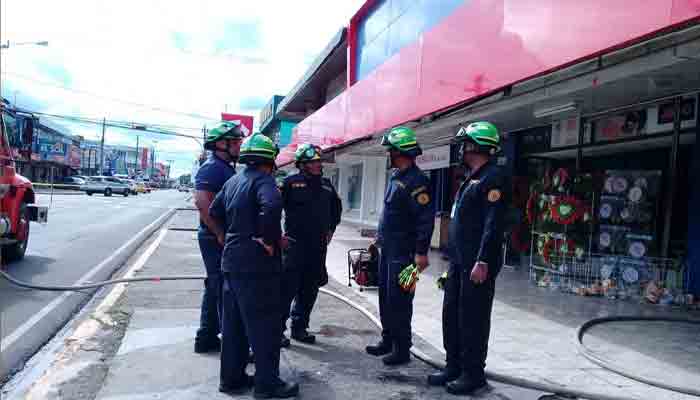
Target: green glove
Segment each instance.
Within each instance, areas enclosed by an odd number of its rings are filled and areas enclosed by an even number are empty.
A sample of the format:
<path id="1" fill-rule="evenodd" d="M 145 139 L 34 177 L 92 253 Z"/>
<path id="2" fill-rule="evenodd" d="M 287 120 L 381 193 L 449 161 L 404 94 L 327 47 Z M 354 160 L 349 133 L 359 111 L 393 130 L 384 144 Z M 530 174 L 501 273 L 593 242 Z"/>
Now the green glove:
<path id="1" fill-rule="evenodd" d="M 419 280 L 419 276 L 420 272 L 418 268 L 413 264 L 411 264 L 403 269 L 399 275 L 399 284 L 403 290 L 411 293 L 415 291 L 417 281 Z"/>

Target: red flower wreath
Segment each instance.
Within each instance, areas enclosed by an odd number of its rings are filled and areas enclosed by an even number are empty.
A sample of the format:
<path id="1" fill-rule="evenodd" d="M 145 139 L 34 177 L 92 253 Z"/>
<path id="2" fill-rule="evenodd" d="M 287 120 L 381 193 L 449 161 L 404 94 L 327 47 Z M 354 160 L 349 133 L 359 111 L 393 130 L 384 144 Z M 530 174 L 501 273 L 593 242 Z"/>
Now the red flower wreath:
<path id="1" fill-rule="evenodd" d="M 553 221 L 558 224 L 565 225 L 570 225 L 583 216 L 584 208 L 580 201 L 576 198 L 572 196 L 563 196 L 555 198 L 550 207 Z"/>
<path id="2" fill-rule="evenodd" d="M 542 254 L 545 263 L 550 264 L 550 260 L 552 253 L 556 254 L 560 256 L 572 256 L 575 252 L 575 242 L 572 240 L 556 239 L 550 238 L 546 239 L 543 247 Z M 562 248 L 565 244 L 567 247 L 566 252 L 562 251 Z"/>

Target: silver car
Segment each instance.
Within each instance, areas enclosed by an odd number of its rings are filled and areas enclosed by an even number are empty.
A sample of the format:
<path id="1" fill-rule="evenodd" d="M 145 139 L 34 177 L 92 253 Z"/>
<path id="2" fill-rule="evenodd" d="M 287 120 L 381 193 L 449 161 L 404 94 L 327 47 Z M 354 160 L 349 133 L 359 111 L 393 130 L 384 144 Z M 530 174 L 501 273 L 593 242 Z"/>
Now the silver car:
<path id="1" fill-rule="evenodd" d="M 109 176 L 94 176 L 88 178 L 88 182 L 80 188 L 89 196 L 95 193 L 103 193 L 105 197 L 111 196 L 113 193 L 120 194 L 127 198 L 130 192 L 130 188 L 128 184 L 123 183 L 120 179 Z"/>

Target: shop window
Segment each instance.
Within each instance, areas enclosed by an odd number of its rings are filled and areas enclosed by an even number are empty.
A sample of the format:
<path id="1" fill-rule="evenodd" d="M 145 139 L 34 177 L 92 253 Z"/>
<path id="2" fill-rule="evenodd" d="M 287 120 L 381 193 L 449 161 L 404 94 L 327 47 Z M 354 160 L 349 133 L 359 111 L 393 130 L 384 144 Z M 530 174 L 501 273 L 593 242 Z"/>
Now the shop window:
<path id="1" fill-rule="evenodd" d="M 353 210 L 360 209 L 361 205 L 362 183 L 362 178 L 363 164 L 352 165 L 349 169 L 349 174 L 347 178 L 348 191 L 347 192 L 347 205 L 349 209 Z"/>

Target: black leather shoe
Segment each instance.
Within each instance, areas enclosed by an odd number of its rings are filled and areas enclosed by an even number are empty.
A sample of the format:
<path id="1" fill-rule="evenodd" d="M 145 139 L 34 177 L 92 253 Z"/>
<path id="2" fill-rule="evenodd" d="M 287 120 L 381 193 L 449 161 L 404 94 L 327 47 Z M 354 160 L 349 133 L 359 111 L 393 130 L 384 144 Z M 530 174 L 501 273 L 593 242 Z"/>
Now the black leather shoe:
<path id="1" fill-rule="evenodd" d="M 288 339 L 283 333 L 280 340 L 280 346 L 283 348 L 288 348 L 291 344 L 289 337 Z"/>
<path id="2" fill-rule="evenodd" d="M 459 378 L 460 373 L 456 371 L 443 370 L 437 373 L 432 374 L 428 376 L 428 384 L 431 386 L 445 386 L 449 382 L 453 381 Z"/>
<path id="3" fill-rule="evenodd" d="M 294 383 L 288 383 L 282 382 L 277 386 L 270 388 L 260 389 L 256 387 L 254 391 L 254 398 L 260 399 L 283 398 L 288 398 L 297 396 L 299 392 L 299 388 L 298 384 Z"/>
<path id="4" fill-rule="evenodd" d="M 243 379 L 239 382 L 227 383 L 221 382 L 219 386 L 219 392 L 223 393 L 232 394 L 242 394 L 246 392 L 251 389 L 254 385 L 254 377 L 249 375 L 245 374 Z"/>
<path id="5" fill-rule="evenodd" d="M 459 378 L 446 384 L 446 389 L 448 393 L 456 395 L 471 395 L 475 392 L 487 386 L 487 382 L 483 377 L 479 379 L 475 379 L 469 378 L 466 374 L 462 373 Z"/>
<path id="6" fill-rule="evenodd" d="M 366 352 L 371 355 L 376 356 L 381 356 L 386 355 L 392 352 L 392 345 L 384 340 L 380 340 L 376 345 L 370 345 L 366 346 Z"/>
<path id="7" fill-rule="evenodd" d="M 198 354 L 202 354 L 215 352 L 219 352 L 221 348 L 221 342 L 219 338 L 215 337 L 216 338 L 205 340 L 195 339 L 194 352 Z"/>
<path id="8" fill-rule="evenodd" d="M 393 366 L 406 364 L 410 362 L 410 351 L 396 350 L 390 354 L 386 356 L 382 359 L 383 363 L 388 366 Z"/>
<path id="9" fill-rule="evenodd" d="M 300 330 L 296 331 L 292 330 L 291 337 L 295 340 L 303 343 L 310 344 L 314 344 L 317 338 L 313 335 L 308 333 L 308 331 L 304 330 Z"/>

